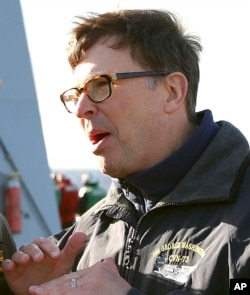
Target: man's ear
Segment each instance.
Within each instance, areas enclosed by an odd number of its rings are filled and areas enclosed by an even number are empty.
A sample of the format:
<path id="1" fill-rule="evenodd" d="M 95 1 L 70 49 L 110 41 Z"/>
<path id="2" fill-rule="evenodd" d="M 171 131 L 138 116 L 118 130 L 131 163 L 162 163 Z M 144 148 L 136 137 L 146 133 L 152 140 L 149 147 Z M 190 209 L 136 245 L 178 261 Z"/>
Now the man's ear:
<path id="1" fill-rule="evenodd" d="M 185 101 L 188 89 L 188 83 L 187 79 L 183 73 L 179 72 L 173 72 L 166 77 L 165 84 L 165 88 L 168 93 L 168 94 L 165 100 L 165 112 L 168 113 L 172 113 L 182 105 L 186 102 Z"/>

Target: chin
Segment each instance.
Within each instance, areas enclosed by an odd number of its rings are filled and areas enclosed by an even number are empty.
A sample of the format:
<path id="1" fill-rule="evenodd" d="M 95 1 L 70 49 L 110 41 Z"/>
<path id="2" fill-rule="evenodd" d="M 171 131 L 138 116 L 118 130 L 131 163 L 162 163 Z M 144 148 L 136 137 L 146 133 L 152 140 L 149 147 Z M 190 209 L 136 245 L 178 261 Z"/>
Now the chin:
<path id="1" fill-rule="evenodd" d="M 98 156 L 98 165 L 101 172 L 113 178 L 123 178 L 127 176 L 128 174 L 127 168 L 127 164 L 125 168 L 124 162 L 114 161 L 115 159 L 111 157 L 113 156 L 107 157 Z M 123 169 L 119 169 L 122 167 L 123 167 Z"/>

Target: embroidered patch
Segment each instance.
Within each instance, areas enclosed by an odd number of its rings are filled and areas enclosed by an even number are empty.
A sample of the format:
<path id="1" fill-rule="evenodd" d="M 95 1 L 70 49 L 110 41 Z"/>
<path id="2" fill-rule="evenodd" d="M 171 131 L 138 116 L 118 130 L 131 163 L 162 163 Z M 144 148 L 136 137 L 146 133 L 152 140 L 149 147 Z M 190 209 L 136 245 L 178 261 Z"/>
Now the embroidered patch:
<path id="1" fill-rule="evenodd" d="M 188 242 L 183 241 L 183 242 L 170 243 L 166 244 L 155 250 L 152 254 L 155 258 L 156 257 L 153 271 L 160 274 L 164 277 L 171 280 L 181 284 L 186 283 L 191 273 L 195 270 L 198 265 L 200 260 L 206 255 L 205 251 L 199 246 L 195 244 Z"/>

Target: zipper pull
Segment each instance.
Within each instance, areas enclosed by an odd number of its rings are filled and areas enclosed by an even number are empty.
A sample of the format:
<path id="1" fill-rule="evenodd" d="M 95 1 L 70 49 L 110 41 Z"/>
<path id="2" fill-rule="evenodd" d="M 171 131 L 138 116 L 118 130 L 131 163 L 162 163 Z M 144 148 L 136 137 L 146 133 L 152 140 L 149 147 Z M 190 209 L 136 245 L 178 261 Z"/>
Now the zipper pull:
<path id="1" fill-rule="evenodd" d="M 123 187 L 125 190 L 125 194 L 127 198 L 129 195 L 129 186 L 126 180 L 124 178 L 123 180 Z"/>
<path id="2" fill-rule="evenodd" d="M 129 187 L 126 183 L 126 197 L 130 196 L 129 195 Z"/>

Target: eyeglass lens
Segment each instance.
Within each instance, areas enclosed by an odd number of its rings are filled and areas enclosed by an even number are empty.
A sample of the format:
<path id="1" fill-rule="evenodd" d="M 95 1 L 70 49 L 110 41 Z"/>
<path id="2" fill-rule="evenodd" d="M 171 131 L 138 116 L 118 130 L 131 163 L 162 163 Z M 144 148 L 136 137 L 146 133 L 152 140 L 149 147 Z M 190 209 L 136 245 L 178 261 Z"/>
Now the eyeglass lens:
<path id="1" fill-rule="evenodd" d="M 106 76 L 100 76 L 102 77 L 97 77 L 92 79 L 88 82 L 87 82 L 85 87 L 86 89 L 87 94 L 92 100 L 97 102 L 106 99 L 109 95 L 110 97 L 111 91 L 110 86 L 110 82 Z"/>
<path id="2" fill-rule="evenodd" d="M 71 112 L 75 112 L 76 105 L 80 96 L 82 92 L 85 92 L 92 101 L 97 102 L 103 101 L 111 95 L 111 84 L 109 79 L 105 76 L 101 76 L 99 77 L 95 77 L 86 83 L 84 88 L 83 89 L 73 88 L 65 92 L 63 96 L 63 101 L 67 109 Z"/>

